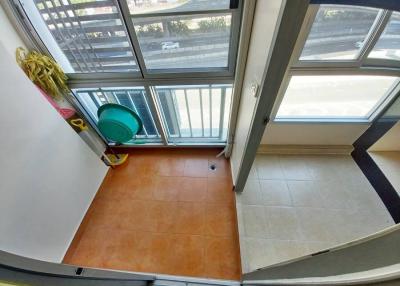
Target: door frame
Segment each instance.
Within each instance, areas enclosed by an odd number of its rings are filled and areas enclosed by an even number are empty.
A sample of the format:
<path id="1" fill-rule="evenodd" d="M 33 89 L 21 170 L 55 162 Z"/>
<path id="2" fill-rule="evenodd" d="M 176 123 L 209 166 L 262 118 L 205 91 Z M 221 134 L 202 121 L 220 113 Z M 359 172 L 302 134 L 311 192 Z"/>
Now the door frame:
<path id="1" fill-rule="evenodd" d="M 295 45 L 303 25 L 310 2 L 309 0 L 286 1 L 283 4 L 278 19 L 279 27 L 275 30 L 272 42 L 273 47 L 270 51 L 260 86 L 258 96 L 246 141 L 245 148 L 239 167 L 239 171 L 234 184 L 236 192 L 242 192 L 244 188 L 252 166 L 259 146 L 267 125 L 269 123 L 277 96 L 293 54 Z"/>

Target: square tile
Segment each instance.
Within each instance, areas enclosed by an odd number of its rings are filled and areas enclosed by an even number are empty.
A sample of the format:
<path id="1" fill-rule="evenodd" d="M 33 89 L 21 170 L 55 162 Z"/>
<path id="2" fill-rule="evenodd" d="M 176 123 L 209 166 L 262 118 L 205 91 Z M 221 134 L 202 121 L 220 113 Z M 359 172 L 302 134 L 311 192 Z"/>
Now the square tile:
<path id="1" fill-rule="evenodd" d="M 274 264 L 277 262 L 279 256 L 270 240 L 257 238 L 253 238 L 243 237 L 244 242 L 247 256 L 246 258 L 246 262 L 248 266 L 248 272 L 254 271 L 261 268 Z"/>
<path id="2" fill-rule="evenodd" d="M 156 227 L 156 221 L 155 214 L 152 210 L 153 202 L 149 201 L 131 200 L 122 200 L 118 203 L 119 213 L 119 217 L 120 221 L 119 224 L 119 228 L 126 230 L 149 231 L 155 231 Z"/>
<path id="3" fill-rule="evenodd" d="M 320 192 L 315 181 L 287 181 L 287 183 L 290 193 L 293 205 L 297 207 L 322 207 L 323 205 L 322 196 L 321 198 Z"/>
<path id="4" fill-rule="evenodd" d="M 180 185 L 178 191 L 178 201 L 197 202 L 203 202 L 206 200 L 207 192 L 207 179 L 205 178 L 204 178 L 185 177 L 180 180 Z"/>
<path id="5" fill-rule="evenodd" d="M 109 229 L 90 227 L 85 230 L 83 235 L 71 259 L 68 263 L 87 267 L 103 267 L 106 259 L 105 250 L 108 246 L 109 242 Z"/>
<path id="6" fill-rule="evenodd" d="M 156 174 L 156 175 L 161 176 L 183 176 L 184 172 L 185 163 L 185 159 L 179 155 L 175 155 L 175 156 L 172 155 L 167 157 L 163 157 L 159 159 L 155 162 L 157 167 Z"/>
<path id="7" fill-rule="evenodd" d="M 135 271 L 141 272 L 160 273 L 166 274 L 167 273 L 174 273 L 177 271 L 175 264 L 176 256 L 172 249 L 175 245 L 174 234 L 164 233 L 138 232 L 136 234 L 136 240 L 133 249 L 135 256 Z"/>
<path id="8" fill-rule="evenodd" d="M 104 260 L 103 267 L 107 268 L 124 270 L 131 271 L 135 270 L 135 254 L 134 249 L 136 241 L 136 233 L 132 231 L 118 230 L 119 231 L 114 231 L 111 239 L 107 246 L 104 250 L 104 254 L 106 259 Z"/>
<path id="9" fill-rule="evenodd" d="M 283 179 L 285 178 L 281 167 L 279 158 L 278 156 L 270 155 L 258 155 L 255 160 L 255 164 L 257 173 L 259 179 Z"/>
<path id="10" fill-rule="evenodd" d="M 208 159 L 206 158 L 191 158 L 185 160 L 184 171 L 184 176 L 189 177 L 207 177 L 208 173 Z"/>
<path id="11" fill-rule="evenodd" d="M 240 280 L 240 257 L 239 252 L 235 251 L 238 247 L 238 241 L 229 237 L 207 237 L 205 247 L 205 262 L 206 272 L 209 273 L 210 277 L 214 277 L 223 279 L 225 277 L 231 277 L 235 280 Z"/>
<path id="12" fill-rule="evenodd" d="M 273 239 L 284 240 L 300 240 L 300 226 L 295 209 L 290 207 L 265 207 L 265 214 L 267 223 L 268 233 L 269 238 Z"/>
<path id="13" fill-rule="evenodd" d="M 341 181 L 337 180 L 327 180 L 325 181 L 316 181 L 315 183 L 320 192 L 323 202 L 323 206 L 327 208 L 334 209 L 346 209 L 351 208 L 350 200 L 351 198 L 349 192 L 351 192 L 349 185 Z"/>
<path id="14" fill-rule="evenodd" d="M 174 233 L 174 229 L 176 225 L 178 216 L 177 213 L 178 206 L 178 202 L 172 201 L 154 201 L 151 210 L 154 216 L 155 232 L 160 233 Z"/>
<path id="15" fill-rule="evenodd" d="M 206 210 L 205 205 L 200 203 L 184 202 L 179 202 L 176 210 L 171 210 L 172 211 L 176 211 L 177 216 L 174 228 L 174 233 L 180 234 L 184 234 L 201 235 L 205 232 L 205 218 Z"/>
<path id="16" fill-rule="evenodd" d="M 122 187 L 125 189 L 126 196 L 121 198 L 127 199 L 140 200 L 153 200 L 153 193 L 156 186 L 154 183 L 154 177 L 135 177 L 125 181 L 126 182 L 121 182 Z"/>
<path id="17" fill-rule="evenodd" d="M 206 264 L 205 249 L 206 245 L 206 241 L 205 237 L 196 235 L 175 235 L 173 238 L 172 248 L 170 252 L 174 257 L 173 265 L 176 273 L 180 273 L 185 276 L 206 276 L 208 272 L 205 268 Z"/>
<path id="18" fill-rule="evenodd" d="M 326 155 L 328 156 L 320 155 L 315 155 L 313 156 L 308 156 L 308 159 L 306 163 L 308 169 L 310 173 L 313 180 L 319 180 L 323 181 L 328 180 L 335 180 L 341 177 L 338 171 L 334 155 Z"/>
<path id="19" fill-rule="evenodd" d="M 292 202 L 289 190 L 286 181 L 282 180 L 260 180 L 262 203 L 266 206 L 291 206 Z"/>
<path id="20" fill-rule="evenodd" d="M 244 229 L 245 234 L 247 237 L 262 238 L 269 238 L 268 229 L 268 225 L 266 216 L 265 211 L 263 206 L 242 205 L 242 210 Z"/>
<path id="21" fill-rule="evenodd" d="M 182 183 L 183 179 L 182 177 L 163 177 L 159 176 L 152 179 L 155 180 L 151 183 L 154 184 L 153 195 L 154 200 L 169 201 L 178 201 L 179 195 L 179 190 Z"/>
<path id="22" fill-rule="evenodd" d="M 224 204 L 229 205 L 233 204 L 234 200 L 234 195 L 232 182 L 230 178 L 207 178 L 207 191 L 206 202 L 211 203 Z"/>
<path id="23" fill-rule="evenodd" d="M 235 237 L 237 231 L 236 220 L 236 216 L 235 211 L 233 206 L 222 205 L 216 204 L 206 204 L 205 225 L 205 234 L 215 236 L 224 236 Z"/>
<path id="24" fill-rule="evenodd" d="M 282 170 L 283 170 L 284 178 L 288 180 L 310 180 L 312 179 L 312 175 L 306 163 L 306 158 L 308 158 L 304 156 L 290 155 L 281 155 L 279 156 L 279 160 Z"/>
<path id="25" fill-rule="evenodd" d="M 369 182 L 361 182 L 357 183 L 349 184 L 349 200 L 350 208 L 355 209 L 367 210 L 372 209 L 381 210 L 386 209 L 382 201 L 378 195 L 375 190 Z"/>
<path id="26" fill-rule="evenodd" d="M 296 208 L 296 212 L 299 220 L 300 226 L 300 233 L 302 240 L 307 241 L 335 241 L 337 233 L 335 221 L 332 219 L 336 216 L 332 216 L 326 209 L 320 208 Z"/>
<path id="27" fill-rule="evenodd" d="M 237 201 L 239 204 L 250 205 L 260 205 L 262 204 L 260 187 L 260 183 L 258 180 L 248 179 L 242 192 L 236 192 L 235 194 Z"/>

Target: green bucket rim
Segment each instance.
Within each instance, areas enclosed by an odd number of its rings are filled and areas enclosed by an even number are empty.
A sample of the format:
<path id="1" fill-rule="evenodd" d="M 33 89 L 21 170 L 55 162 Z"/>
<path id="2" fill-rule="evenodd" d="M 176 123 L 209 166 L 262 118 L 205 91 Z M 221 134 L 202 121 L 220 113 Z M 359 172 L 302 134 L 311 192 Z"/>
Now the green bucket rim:
<path id="1" fill-rule="evenodd" d="M 138 122 L 139 126 L 137 133 L 135 136 L 142 131 L 143 127 L 143 124 L 141 118 L 131 109 L 123 105 L 118 104 L 114 103 L 108 103 L 99 107 L 97 113 L 98 117 L 100 117 L 100 115 L 104 109 L 105 109 L 112 106 L 113 107 L 119 108 L 126 111 L 130 112 L 135 118 Z"/>

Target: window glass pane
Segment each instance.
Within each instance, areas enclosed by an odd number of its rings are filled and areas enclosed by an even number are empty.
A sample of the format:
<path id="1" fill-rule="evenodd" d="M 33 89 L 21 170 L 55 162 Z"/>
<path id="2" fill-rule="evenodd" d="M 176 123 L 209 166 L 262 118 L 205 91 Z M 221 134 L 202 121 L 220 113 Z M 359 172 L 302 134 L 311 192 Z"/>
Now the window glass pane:
<path id="1" fill-rule="evenodd" d="M 113 0 L 33 0 L 35 1 L 21 0 L 20 1 L 27 15 L 44 43 L 52 55 L 67 73 L 114 72 L 130 72 L 139 70 L 120 14 Z"/>
<path id="2" fill-rule="evenodd" d="M 379 10 L 373 8 L 349 6 L 331 5 L 321 5 L 315 19 L 299 60 L 348 60 L 355 59 L 359 51 L 362 47 L 364 41 L 378 14 Z"/>
<path id="3" fill-rule="evenodd" d="M 293 76 L 290 80 L 290 82 L 278 111 L 276 119 L 314 119 L 318 118 L 329 119 L 351 118 L 358 119 L 367 119 L 371 113 L 386 96 L 398 79 L 397 77 L 381 76 L 348 76 L 337 75 L 333 76 Z"/>
<path id="4" fill-rule="evenodd" d="M 384 31 L 373 49 L 369 54 L 368 58 L 386 59 L 393 60 L 400 60 L 400 12 L 393 12 L 389 21 Z"/>
<path id="5" fill-rule="evenodd" d="M 136 33 L 139 41 L 147 69 L 168 69 L 191 68 L 228 68 L 228 62 L 231 22 L 231 14 L 225 14 L 211 15 L 208 14 L 204 15 L 176 16 L 144 18 L 133 18 Z"/>
<path id="6" fill-rule="evenodd" d="M 143 130 L 137 135 L 137 139 L 145 139 L 158 142 L 161 141 L 151 112 L 144 88 L 140 87 L 133 87 L 131 88 L 113 88 L 91 89 L 75 89 L 74 92 L 78 100 L 89 114 L 93 121 L 97 123 L 98 119 L 97 115 L 97 111 L 100 106 L 107 103 L 117 103 L 125 106 L 136 112 L 143 121 Z"/>
<path id="7" fill-rule="evenodd" d="M 198 85 L 196 86 L 157 86 L 156 89 L 160 106 L 164 120 L 167 126 L 169 140 L 175 142 L 190 139 L 197 142 L 202 142 L 213 141 L 222 142 L 226 141 L 232 92 L 232 85 Z"/>
<path id="8" fill-rule="evenodd" d="M 392 103 L 392 104 L 384 114 L 381 118 L 386 119 L 399 120 L 400 118 L 400 97 L 398 97 L 395 102 Z"/>
<path id="9" fill-rule="evenodd" d="M 150 1 L 136 0 L 127 0 L 128 4 L 131 14 L 154 13 L 162 13 L 179 12 L 196 11 L 213 10 L 224 9 L 229 9 L 230 4 L 230 0 L 166 0 L 154 0 Z"/>

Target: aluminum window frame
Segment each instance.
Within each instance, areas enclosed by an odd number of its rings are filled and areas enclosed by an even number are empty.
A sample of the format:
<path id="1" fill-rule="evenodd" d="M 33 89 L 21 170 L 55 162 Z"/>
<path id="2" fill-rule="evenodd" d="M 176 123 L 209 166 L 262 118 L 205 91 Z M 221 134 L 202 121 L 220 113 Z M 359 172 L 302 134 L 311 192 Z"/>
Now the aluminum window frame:
<path id="1" fill-rule="evenodd" d="M 235 72 L 240 30 L 242 6 L 242 0 L 239 0 L 238 8 L 232 9 L 204 10 L 197 11 L 158 13 L 136 14 L 130 14 L 129 8 L 126 0 L 119 2 L 123 18 L 132 42 L 133 46 L 138 48 L 135 52 L 144 78 L 167 78 L 176 78 L 177 76 L 185 78 L 202 77 L 209 77 L 211 72 L 217 76 L 227 77 L 225 76 L 233 77 Z M 146 65 L 132 19 L 137 18 L 147 18 L 169 16 L 196 15 L 206 14 L 219 14 L 224 13 L 231 14 L 231 26 L 229 46 L 228 57 L 228 68 L 196 68 L 162 69 L 154 69 L 151 73 L 146 67 Z"/>
<path id="2" fill-rule="evenodd" d="M 33 48 L 46 55 L 52 58 L 53 57 L 45 43 L 42 40 L 38 32 L 30 20 L 28 16 L 25 12 L 23 6 L 19 0 L 7 0 L 4 4 L 8 6 L 12 13 L 14 17 L 14 24 L 19 26 L 19 30 L 24 33 L 24 38 L 29 42 L 28 44 L 29 48 Z M 121 20 L 122 24 L 125 28 L 127 39 L 132 47 L 133 56 L 136 61 L 136 64 L 138 68 L 138 71 L 121 72 L 100 72 L 82 73 L 78 72 L 72 73 L 66 73 L 69 79 L 84 80 L 89 79 L 93 79 L 104 80 L 111 79 L 117 77 L 129 79 L 133 77 L 134 78 L 142 78 L 141 68 L 138 62 L 135 49 L 129 37 L 129 32 L 126 25 L 124 25 L 124 20 L 122 16 L 122 12 L 119 5 L 120 1 L 116 1 L 116 7 L 121 16 Z"/>
<path id="3" fill-rule="evenodd" d="M 180 12 L 154 13 L 131 15 L 126 0 L 119 0 L 115 2 L 123 25 L 126 29 L 127 37 L 132 47 L 139 71 L 131 72 L 108 72 L 78 73 L 67 73 L 68 77 L 73 80 L 89 80 L 98 79 L 103 80 L 119 78 L 130 79 L 167 79 L 179 77 L 183 79 L 190 78 L 206 78 L 227 77 L 234 78 L 238 49 L 241 19 L 243 7 L 243 0 L 238 0 L 238 7 L 223 9 Z M 135 30 L 132 19 L 136 18 L 187 15 L 210 14 L 217 14 L 219 13 L 226 13 L 231 14 L 231 24 L 229 45 L 228 58 L 228 66 L 225 68 L 206 68 L 168 69 L 159 69 L 149 72 L 146 67 L 143 56 Z M 52 58 L 51 54 L 26 14 L 19 0 L 8 0 L 7 4 L 10 6 L 13 11 L 14 17 L 19 18 L 16 22 L 23 26 L 22 28 L 29 39 L 31 46 Z"/>
<path id="4" fill-rule="evenodd" d="M 117 0 L 116 6 L 121 16 L 121 20 L 126 29 L 127 36 L 133 51 L 139 71 L 135 72 L 104 72 L 82 73 L 67 73 L 68 79 L 68 85 L 71 90 L 78 89 L 124 87 L 140 86 L 145 88 L 145 92 L 156 127 L 161 137 L 161 142 L 149 142 L 143 145 L 115 145 L 104 138 L 99 131 L 89 112 L 74 94 L 71 99 L 89 122 L 105 143 L 112 147 L 150 147 L 193 146 L 218 147 L 227 145 L 228 137 L 224 143 L 213 140 L 186 139 L 181 142 L 172 142 L 168 139 L 167 130 L 157 103 L 156 92 L 154 87 L 158 85 L 231 84 L 233 89 L 236 68 L 244 0 L 231 0 L 231 4 L 236 2 L 236 6 L 225 9 L 175 12 L 147 14 L 130 14 L 126 0 Z M 177 15 L 206 14 L 212 15 L 219 13 L 231 13 L 231 25 L 228 56 L 228 66 L 224 68 L 201 68 L 161 70 L 157 72 L 148 72 L 144 60 L 131 18 L 136 17 L 141 18 L 155 16 L 159 17 L 163 15 L 173 16 Z M 7 0 L 4 4 L 12 17 L 12 22 L 21 33 L 29 49 L 35 49 L 51 57 L 53 57 L 21 6 L 20 0 Z M 228 123 L 228 135 L 230 131 L 231 110 L 224 110 L 229 113 Z M 234 100 L 234 92 L 231 99 Z"/>
<path id="5" fill-rule="evenodd" d="M 308 8 L 304 21 L 291 57 L 289 66 L 286 72 L 271 114 L 272 121 L 277 124 L 298 123 L 308 123 L 312 124 L 325 123 L 364 124 L 368 124 L 376 120 L 381 110 L 383 110 L 400 91 L 400 61 L 373 59 L 368 59 L 369 54 L 382 34 L 385 28 L 389 22 L 392 11 L 380 9 L 378 14 L 366 37 L 364 42 L 355 59 L 341 60 L 300 60 L 301 54 L 311 30 L 313 23 L 321 5 L 317 4 L 311 4 Z M 399 78 L 397 81 L 374 107 L 369 114 L 367 119 L 341 118 L 336 119 L 328 118 L 277 118 L 276 116 L 284 97 L 290 81 L 291 77 L 297 75 L 370 75 L 395 76 Z M 337 4 L 341 6 L 345 5 Z"/>
<path id="6" fill-rule="evenodd" d="M 221 142 L 220 140 L 211 138 L 180 138 L 179 142 L 174 142 L 168 135 L 168 128 L 166 123 L 158 101 L 158 96 L 154 86 L 181 86 L 206 85 L 231 84 L 233 89 L 233 80 L 229 78 L 218 78 L 210 80 L 205 78 L 199 78 L 197 79 L 190 79 L 183 81 L 179 79 L 158 79 L 154 80 L 150 79 L 142 80 L 132 79 L 128 80 L 122 79 L 123 80 L 104 81 L 99 83 L 95 80 L 87 80 L 83 81 L 79 80 L 74 80 L 70 82 L 69 86 L 71 90 L 79 89 L 114 88 L 144 87 L 147 100 L 157 129 L 161 138 L 161 142 L 157 142 L 149 140 L 146 144 L 127 144 L 119 145 L 109 141 L 102 136 L 103 140 L 111 147 L 119 147 L 123 148 L 127 147 L 131 148 L 150 147 L 166 147 L 183 146 L 218 147 L 225 146 L 227 142 Z M 95 122 L 90 115 L 90 111 L 87 110 L 74 93 L 74 99 L 79 103 L 79 107 L 83 112 L 92 125 L 97 126 Z M 101 134 L 97 127 L 94 129 L 100 134 Z M 232 91 L 232 101 L 234 94 Z M 230 112 L 230 110 L 225 110 L 225 112 Z M 229 124 L 230 116 L 228 122 Z"/>

